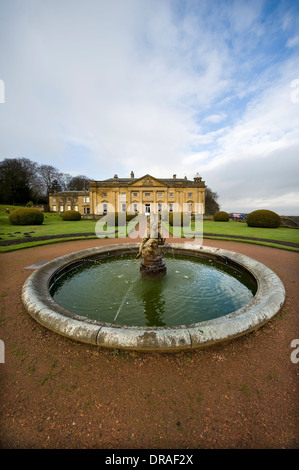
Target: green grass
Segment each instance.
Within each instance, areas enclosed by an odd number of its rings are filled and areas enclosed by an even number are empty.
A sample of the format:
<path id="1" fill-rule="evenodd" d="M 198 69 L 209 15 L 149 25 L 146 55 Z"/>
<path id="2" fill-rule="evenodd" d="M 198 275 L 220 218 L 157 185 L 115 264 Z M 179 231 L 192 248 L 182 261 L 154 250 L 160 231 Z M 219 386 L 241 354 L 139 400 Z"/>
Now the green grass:
<path id="1" fill-rule="evenodd" d="M 30 233 L 31 236 L 44 236 L 64 234 L 69 233 L 69 234 L 95 232 L 96 221 L 92 220 L 70 221 L 63 221 L 58 213 L 44 213 L 44 221 L 42 225 L 18 226 L 9 224 L 8 214 L 5 212 L 5 208 L 8 207 L 13 210 L 13 206 L 6 206 L 0 205 L 0 236 L 3 240 L 7 240 L 17 238 L 24 238 L 24 233 L 33 232 L 35 233 Z M 8 234 L 13 234 L 15 237 L 9 237 Z M 21 233 L 14 233 L 19 232 Z"/>
<path id="2" fill-rule="evenodd" d="M 5 247 L 0 245 L 0 252 L 11 251 L 30 247 L 57 242 L 75 240 L 89 238 L 96 238 L 95 230 L 97 221 L 93 220 L 65 221 L 56 213 L 45 213 L 44 221 L 42 225 L 23 226 L 14 226 L 9 224 L 8 214 L 5 212 L 7 206 L 12 211 L 16 206 L 0 205 L 0 240 L 14 240 L 21 239 L 18 244 Z M 272 229 L 248 227 L 246 223 L 242 223 L 233 221 L 225 222 L 216 222 L 212 220 L 204 220 L 203 225 L 204 238 L 210 238 L 217 239 L 217 236 L 224 235 L 225 237 L 218 237 L 221 239 L 250 243 L 261 244 L 294 251 L 299 251 L 299 249 L 275 244 L 275 241 L 282 241 L 299 243 L 299 230 L 290 228 L 282 227 Z M 37 241 L 30 241 L 30 237 L 25 242 L 21 240 L 25 238 L 28 233 L 33 237 L 49 236 L 69 234 L 74 236 L 66 239 L 61 238 Z M 243 240 L 240 238 L 233 238 L 232 236 L 247 237 L 254 238 L 254 240 Z M 272 242 L 263 242 L 256 240 L 258 238 L 272 240 Z M 189 229 L 194 230 L 194 221 Z M 80 238 L 74 235 L 83 233 Z M 169 227 L 170 233 L 173 233 L 173 228 Z M 125 236 L 119 232 L 118 236 Z M 215 235 L 205 235 L 209 233 Z M 88 236 L 84 234 L 94 234 Z"/>
<path id="3" fill-rule="evenodd" d="M 286 227 L 270 228 L 266 228 L 248 227 L 246 223 L 242 223 L 234 221 L 224 222 L 204 221 L 204 233 L 212 233 L 216 234 L 218 233 L 226 235 L 236 235 L 256 238 L 260 238 L 292 242 L 299 243 L 299 229 L 291 229 Z"/>
<path id="4" fill-rule="evenodd" d="M 281 245 L 275 244 L 275 241 L 281 241 L 297 243 L 299 244 L 299 229 L 294 229 L 285 227 L 273 228 L 264 228 L 248 227 L 246 222 L 238 222 L 234 221 L 224 222 L 217 222 L 209 220 L 203 220 L 203 234 L 204 238 L 218 239 L 260 244 L 270 246 L 277 247 L 294 251 L 299 251 L 299 248 L 286 247 Z M 192 223 L 189 231 L 188 226 L 184 231 L 185 235 L 187 235 L 194 230 L 194 221 Z M 233 238 L 238 237 L 248 237 L 256 239 L 254 240 L 244 240 L 241 238 Z M 274 242 L 262 242 L 258 240 L 259 239 L 271 240 Z M 173 235 L 173 229 L 171 226 L 169 230 Z M 214 234 L 212 235 L 206 235 L 208 234 Z"/>
<path id="5" fill-rule="evenodd" d="M 9 220 L 9 214 L 6 213 L 6 207 L 11 211 L 18 207 L 15 206 L 0 205 L 0 241 L 12 240 L 16 240 L 20 239 L 20 243 L 9 246 L 0 246 L 0 252 L 12 251 L 46 244 L 59 242 L 90 238 L 97 238 L 96 229 L 97 220 L 63 221 L 58 213 L 44 213 L 44 221 L 42 225 L 19 226 L 10 225 Z M 30 241 L 30 237 L 26 238 L 29 240 L 24 241 L 24 239 L 28 233 L 32 237 L 53 236 L 69 234 L 75 237 L 48 239 L 50 240 Z M 124 234 L 124 228 L 120 229 L 115 227 L 116 236 L 122 237 L 126 235 L 126 231 Z M 107 231 L 107 235 L 113 235 L 114 230 L 112 228 Z M 84 234 L 79 237 L 75 234 Z"/>

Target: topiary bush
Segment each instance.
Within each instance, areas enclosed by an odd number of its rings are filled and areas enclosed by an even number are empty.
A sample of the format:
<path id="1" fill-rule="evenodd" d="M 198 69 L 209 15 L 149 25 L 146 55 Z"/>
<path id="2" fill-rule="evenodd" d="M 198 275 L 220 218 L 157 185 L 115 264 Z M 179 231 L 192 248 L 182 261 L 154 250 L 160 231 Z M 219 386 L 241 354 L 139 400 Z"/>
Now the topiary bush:
<path id="1" fill-rule="evenodd" d="M 213 217 L 214 219 L 214 221 L 226 222 L 229 221 L 229 214 L 227 212 L 223 211 L 219 211 L 215 213 Z"/>
<path id="2" fill-rule="evenodd" d="M 9 216 L 9 221 L 11 225 L 40 225 L 43 223 L 44 219 L 44 215 L 40 210 L 32 208 L 20 208 L 11 212 Z"/>
<path id="3" fill-rule="evenodd" d="M 63 211 L 62 218 L 64 221 L 77 221 L 81 220 L 81 214 L 77 211 L 73 210 L 69 210 L 64 212 Z"/>
<path id="4" fill-rule="evenodd" d="M 272 211 L 268 210 L 257 210 L 250 213 L 247 218 L 247 225 L 251 227 L 274 228 L 275 228 L 279 227 L 281 223 L 281 219 L 279 215 L 276 213 Z"/>

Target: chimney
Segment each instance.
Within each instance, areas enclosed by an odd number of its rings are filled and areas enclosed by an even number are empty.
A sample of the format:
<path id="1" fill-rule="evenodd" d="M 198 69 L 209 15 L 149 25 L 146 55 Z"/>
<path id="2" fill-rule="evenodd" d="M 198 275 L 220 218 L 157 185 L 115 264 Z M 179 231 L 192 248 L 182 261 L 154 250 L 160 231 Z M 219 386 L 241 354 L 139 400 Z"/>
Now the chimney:
<path id="1" fill-rule="evenodd" d="M 118 175 L 116 174 L 114 174 L 114 178 L 117 179 L 118 177 Z"/>
<path id="2" fill-rule="evenodd" d="M 173 174 L 173 179 L 176 179 L 176 174 Z"/>
<path id="3" fill-rule="evenodd" d="M 130 176 L 131 174 L 131 178 L 134 178 L 134 172 L 132 170 Z"/>

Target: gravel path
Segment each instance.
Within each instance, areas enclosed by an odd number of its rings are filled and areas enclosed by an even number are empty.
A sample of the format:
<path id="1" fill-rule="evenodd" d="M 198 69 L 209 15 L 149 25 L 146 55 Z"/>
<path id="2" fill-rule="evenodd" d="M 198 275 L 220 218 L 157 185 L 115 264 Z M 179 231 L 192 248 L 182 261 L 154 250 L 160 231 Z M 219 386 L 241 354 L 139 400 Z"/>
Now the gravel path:
<path id="1" fill-rule="evenodd" d="M 9 253 L 0 253 L 1 273 L 1 296 L 0 335 L 5 345 L 5 364 L 0 364 L 1 383 L 0 426 L 1 448 L 50 448 L 54 449 L 81 448 L 125 449 L 252 448 L 299 448 L 298 391 L 299 364 L 291 362 L 291 341 L 299 337 L 298 307 L 299 253 L 255 245 L 217 240 L 205 240 L 205 245 L 216 246 L 243 253 L 258 260 L 274 270 L 284 283 L 287 293 L 285 305 L 277 316 L 257 331 L 230 342 L 197 351 L 173 354 L 149 354 L 107 350 L 71 341 L 52 332 L 41 326 L 28 315 L 21 303 L 21 288 L 30 271 L 25 267 L 75 251 L 102 244 L 110 244 L 119 240 L 101 240 L 95 239 L 47 245 Z"/>

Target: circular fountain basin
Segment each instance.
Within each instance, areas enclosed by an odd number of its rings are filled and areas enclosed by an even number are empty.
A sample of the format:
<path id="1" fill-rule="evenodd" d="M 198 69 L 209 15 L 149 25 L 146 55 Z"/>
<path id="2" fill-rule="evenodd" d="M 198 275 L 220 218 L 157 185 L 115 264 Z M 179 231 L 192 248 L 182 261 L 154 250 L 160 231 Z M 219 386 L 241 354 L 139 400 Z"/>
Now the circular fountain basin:
<path id="1" fill-rule="evenodd" d="M 285 289 L 277 275 L 264 265 L 241 254 L 221 249 L 195 245 L 191 243 L 179 244 L 173 243 L 163 245 L 163 256 L 167 266 L 167 275 L 161 279 L 142 279 L 139 271 L 140 261 L 134 260 L 140 244 L 122 244 L 93 248 L 66 255 L 48 263 L 31 274 L 23 286 L 22 297 L 26 309 L 36 320 L 51 330 L 75 340 L 104 347 L 145 351 L 173 351 L 194 349 L 235 338 L 256 329 L 273 317 L 281 308 L 285 299 Z"/>

